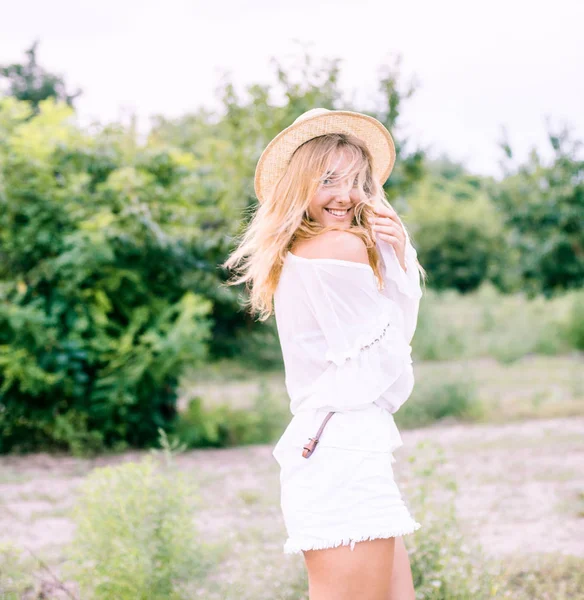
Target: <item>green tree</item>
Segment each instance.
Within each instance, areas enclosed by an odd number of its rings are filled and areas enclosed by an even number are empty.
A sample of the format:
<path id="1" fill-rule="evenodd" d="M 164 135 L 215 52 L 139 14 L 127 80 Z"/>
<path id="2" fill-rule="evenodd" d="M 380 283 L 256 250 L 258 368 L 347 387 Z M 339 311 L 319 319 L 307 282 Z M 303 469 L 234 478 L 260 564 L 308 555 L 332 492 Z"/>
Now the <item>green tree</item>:
<path id="1" fill-rule="evenodd" d="M 409 209 L 405 217 L 411 228 L 412 237 L 416 245 L 420 262 L 428 272 L 428 284 L 436 289 L 454 288 L 462 292 L 474 291 L 484 280 L 496 278 L 502 258 L 500 252 L 503 230 L 503 222 L 488 194 L 487 180 L 465 172 L 463 167 L 445 158 L 427 163 L 427 174 L 412 190 L 408 197 Z"/>
<path id="2" fill-rule="evenodd" d="M 548 124 L 548 139 L 553 151 L 553 159 L 546 165 L 535 148 L 530 153 L 526 162 L 516 167 L 512 166 L 513 152 L 508 141 L 504 139 L 500 144 L 507 158 L 502 162 L 507 175 L 502 183 L 494 189 L 494 199 L 503 214 L 507 231 L 506 245 L 519 256 L 519 269 L 525 289 L 531 294 L 542 293 L 548 296 L 556 291 L 579 288 L 584 284 L 584 160 L 577 157 L 582 141 L 573 140 L 567 127 L 554 132 Z"/>
<path id="3" fill-rule="evenodd" d="M 73 100 L 83 92 L 79 90 L 72 94 L 67 93 L 65 83 L 62 77 L 49 72 L 38 64 L 37 55 L 38 39 L 25 53 L 27 58 L 26 62 L 0 65 L 0 91 L 4 88 L 4 93 L 17 99 L 29 102 L 37 114 L 39 103 L 48 98 L 53 98 L 64 102 L 73 108 Z"/>

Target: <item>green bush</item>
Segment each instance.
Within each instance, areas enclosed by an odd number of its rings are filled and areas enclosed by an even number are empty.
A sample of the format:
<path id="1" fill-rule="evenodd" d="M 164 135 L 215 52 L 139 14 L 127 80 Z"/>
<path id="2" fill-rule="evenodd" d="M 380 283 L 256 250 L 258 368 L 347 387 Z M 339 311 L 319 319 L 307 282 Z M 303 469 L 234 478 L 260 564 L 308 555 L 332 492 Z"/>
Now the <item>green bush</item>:
<path id="1" fill-rule="evenodd" d="M 580 290 L 572 294 L 572 303 L 571 308 L 564 331 L 565 336 L 573 348 L 584 351 L 584 290 Z"/>
<path id="2" fill-rule="evenodd" d="M 261 380 L 260 388 L 251 408 L 233 408 L 227 403 L 205 406 L 203 399 L 197 396 L 189 400 L 186 410 L 180 413 L 170 437 L 190 448 L 203 447 L 227 447 L 248 444 L 271 443 L 283 429 L 290 416 L 288 405 L 279 402 L 269 393 L 266 382 Z"/>
<path id="3" fill-rule="evenodd" d="M 398 427 L 409 428 L 421 427 L 448 417 L 464 420 L 478 420 L 483 414 L 483 407 L 476 395 L 476 385 L 472 380 L 453 381 L 444 381 L 443 377 L 440 382 L 417 382 L 411 397 L 403 404 L 395 414 L 395 419 Z"/>
<path id="4" fill-rule="evenodd" d="M 190 582 L 203 576 L 212 563 L 213 548 L 200 539 L 193 521 L 193 516 L 197 498 L 195 486 L 189 478 L 175 467 L 167 448 L 165 464 L 158 465 L 153 456 L 148 456 L 139 463 L 132 462 L 95 469 L 81 484 L 79 497 L 71 514 L 76 527 L 74 537 L 64 552 L 70 561 L 64 564 L 64 573 L 78 583 L 82 598 L 95 600 L 180 600 L 188 598 L 186 590 Z"/>
<path id="5" fill-rule="evenodd" d="M 544 159 L 535 147 L 529 152 L 525 161 L 516 164 L 510 145 L 505 141 L 502 145 L 508 160 L 501 164 L 505 172 L 505 177 L 493 187 L 491 196 L 505 227 L 505 240 L 502 245 L 501 264 L 506 264 L 505 256 L 512 257 L 513 270 L 519 274 L 522 289 L 531 296 L 538 294 L 549 296 L 561 291 L 581 289 L 584 284 L 584 255 L 582 243 L 584 236 L 584 162 L 581 155 L 582 141 L 574 138 L 570 129 L 564 126 L 553 131 L 549 126 L 546 135 L 552 155 Z"/>
<path id="6" fill-rule="evenodd" d="M 264 371 L 283 367 L 283 361 L 280 343 L 275 322 L 274 315 L 267 320 L 262 328 L 255 331 L 247 331 L 241 328 L 235 335 L 233 341 L 233 345 L 239 357 L 239 361 L 241 365 L 246 367 L 248 371 Z"/>
<path id="7" fill-rule="evenodd" d="M 491 278 L 497 262 L 501 260 L 500 250 L 502 235 L 502 219 L 488 195 L 485 184 L 476 176 L 468 175 L 462 170 L 454 177 L 450 177 L 434 165 L 430 163 L 430 173 L 415 186 L 408 196 L 408 208 L 407 219 L 411 223 L 412 237 L 417 249 L 420 262 L 428 274 L 428 286 L 440 290 L 452 288 L 464 293 L 472 291 Z"/>
<path id="8" fill-rule="evenodd" d="M 207 276 L 206 287 L 199 283 L 207 274 L 197 259 L 199 227 L 189 226 L 188 184 L 196 163 L 194 157 L 171 150 L 134 148 L 118 133 L 109 130 L 91 138 L 73 125 L 71 108 L 49 101 L 41 102 L 39 115 L 32 116 L 26 104 L 0 97 L 0 326 L 0 452 L 58 448 L 78 454 L 127 445 L 142 447 L 153 444 L 158 427 L 168 427 L 176 417 L 177 381 L 185 364 L 200 364 L 207 356 L 207 344 L 211 336 L 211 301 L 198 290 L 216 287 L 219 278 Z"/>

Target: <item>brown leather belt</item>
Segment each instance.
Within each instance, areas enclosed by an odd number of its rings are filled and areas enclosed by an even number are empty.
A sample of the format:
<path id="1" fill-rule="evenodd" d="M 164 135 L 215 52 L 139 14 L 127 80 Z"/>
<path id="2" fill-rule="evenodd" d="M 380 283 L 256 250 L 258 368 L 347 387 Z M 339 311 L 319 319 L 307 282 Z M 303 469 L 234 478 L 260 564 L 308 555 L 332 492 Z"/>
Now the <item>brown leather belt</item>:
<path id="1" fill-rule="evenodd" d="M 335 411 L 331 411 L 326 415 L 315 436 L 316 437 L 309 438 L 309 442 L 303 447 L 302 457 L 308 458 L 312 455 L 317 445 L 321 434 L 326 424 L 331 417 Z"/>

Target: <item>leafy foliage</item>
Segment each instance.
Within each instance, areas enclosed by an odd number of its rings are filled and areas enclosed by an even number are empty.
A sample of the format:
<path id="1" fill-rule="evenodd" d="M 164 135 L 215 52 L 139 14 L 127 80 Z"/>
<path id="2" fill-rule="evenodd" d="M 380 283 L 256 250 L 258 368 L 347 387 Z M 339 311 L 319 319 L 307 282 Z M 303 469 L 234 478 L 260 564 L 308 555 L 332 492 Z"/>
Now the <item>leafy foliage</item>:
<path id="1" fill-rule="evenodd" d="M 37 117 L 11 98 L 0 99 L 0 136 L 4 141 L 0 151 L 0 245 L 3 251 L 0 266 L 0 451 L 55 446 L 78 452 L 121 444 L 147 445 L 154 439 L 157 427 L 167 427 L 176 417 L 176 386 L 183 364 L 204 361 L 210 336 L 212 303 L 197 289 L 203 280 L 207 287 L 216 287 L 217 278 L 199 257 L 204 253 L 195 227 L 187 227 L 190 195 L 182 193 L 193 176 L 194 158 L 175 151 L 127 150 L 118 132 L 106 132 L 91 139 L 71 123 L 71 109 L 48 99 L 41 103 Z"/>
<path id="2" fill-rule="evenodd" d="M 523 287 L 531 294 L 542 293 L 548 296 L 554 292 L 582 287 L 584 283 L 584 160 L 578 159 L 578 152 L 582 145 L 581 141 L 572 139 L 569 131 L 565 128 L 555 133 L 548 125 L 548 139 L 553 151 L 553 158 L 550 164 L 544 164 L 537 151 L 533 148 L 526 163 L 514 169 L 506 162 L 507 175 L 499 188 L 495 188 L 493 196 L 504 215 L 507 234 L 506 239 L 508 247 L 518 254 L 518 265 Z M 513 152 L 508 144 L 503 144 L 510 160 L 513 156 Z"/>
<path id="3" fill-rule="evenodd" d="M 484 182 L 478 177 L 459 173 L 452 177 L 452 163 L 438 163 L 428 165 L 429 173 L 412 189 L 407 217 L 412 223 L 412 237 L 418 249 L 419 260 L 429 274 L 428 285 L 439 290 L 453 288 L 461 292 L 470 292 L 478 288 L 482 282 L 493 276 L 501 259 L 502 220 L 486 191 Z"/>
<path id="4" fill-rule="evenodd" d="M 116 598 L 120 600 L 159 600 L 188 598 L 186 587 L 190 579 L 201 577 L 212 564 L 213 548 L 201 541 L 193 521 L 193 507 L 197 497 L 193 482 L 174 465 L 173 450 L 166 444 L 164 463 L 158 464 L 151 455 L 138 463 L 132 462 L 95 469 L 82 483 L 80 496 L 75 504 L 72 514 L 76 527 L 74 537 L 67 550 L 71 561 L 66 567 L 68 574 L 79 584 L 82 597 L 96 600 Z"/>
<path id="5" fill-rule="evenodd" d="M 240 358 L 259 368 L 282 367 L 274 320 L 262 325 L 240 309 L 239 289 L 220 286 L 227 275 L 219 269 L 256 206 L 253 184 L 254 167 L 267 142 L 305 111 L 316 106 L 361 110 L 340 95 L 338 59 L 317 63 L 306 53 L 292 66 L 274 62 L 277 84 L 253 84 L 240 94 L 226 77 L 218 91 L 221 108 L 216 114 L 201 110 L 174 120 L 157 118 L 145 144 L 132 126 L 113 125 L 85 132 L 76 125 L 70 99 L 59 80 L 37 66 L 35 44 L 29 51 L 29 65 L 2 67 L 10 96 L 0 98 L 0 452 L 58 447 L 77 454 L 152 442 L 157 427 L 171 428 L 176 420 L 176 386 L 183 368 L 222 358 Z M 472 175 L 450 160 L 427 161 L 424 148 L 412 148 L 400 129 L 402 109 L 416 87 L 402 85 L 398 65 L 383 68 L 370 112 L 392 131 L 399 159 L 385 187 L 393 204 L 404 217 L 428 276 L 428 287 L 470 293 L 489 281 L 506 293 L 526 289 L 531 293 L 581 287 L 584 273 L 582 246 L 582 163 L 567 145 L 567 134 L 549 135 L 557 156 L 553 164 L 544 167 L 537 155 L 501 182 Z M 507 361 L 524 354 L 526 348 L 553 352 L 566 343 L 581 348 L 579 303 L 573 309 L 574 334 L 533 338 L 533 333 L 512 344 L 503 339 L 497 354 Z M 419 353 L 432 359 L 470 347 L 457 328 L 443 336 L 421 310 L 420 328 L 434 331 Z M 233 414 L 198 413 L 193 406 L 191 435 L 182 428 L 185 439 L 197 439 L 200 420 L 235 420 L 231 431 L 236 440 L 268 435 L 253 433 L 264 426 Z M 218 432 L 203 443 L 226 443 Z M 474 354 L 484 351 L 473 339 Z M 241 433 L 244 421 L 251 433 Z"/>
<path id="6" fill-rule="evenodd" d="M 25 53 L 27 57 L 27 63 L 16 63 L 8 65 L 0 65 L 0 82 L 5 81 L 3 87 L 7 87 L 8 95 L 20 100 L 29 102 L 35 113 L 38 112 L 39 103 L 49 98 L 53 98 L 64 102 L 72 108 L 74 99 L 81 94 L 81 89 L 72 94 L 67 93 L 64 80 L 61 76 L 49 72 L 38 64 L 37 53 L 38 41 L 35 41 Z"/>
<path id="7" fill-rule="evenodd" d="M 205 405 L 201 397 L 196 396 L 189 401 L 188 406 L 181 414 L 172 433 L 176 440 L 190 447 L 226 447 L 247 444 L 268 443 L 274 441 L 284 428 L 289 420 L 289 408 L 286 402 L 272 396 L 269 391 L 266 382 L 262 379 L 259 391 L 250 408 L 234 408 L 228 403 Z"/>

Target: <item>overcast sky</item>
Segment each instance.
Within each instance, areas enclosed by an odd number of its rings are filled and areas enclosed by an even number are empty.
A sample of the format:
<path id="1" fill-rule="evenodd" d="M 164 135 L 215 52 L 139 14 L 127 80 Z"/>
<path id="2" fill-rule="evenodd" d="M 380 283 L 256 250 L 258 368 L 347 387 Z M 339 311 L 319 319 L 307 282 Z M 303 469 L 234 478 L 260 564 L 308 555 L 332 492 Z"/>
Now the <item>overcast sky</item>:
<path id="1" fill-rule="evenodd" d="M 582 38 L 583 0 L 490 0 L 486 3 L 468 0 L 334 0 L 297 0 L 285 2 L 278 0 L 164 0 L 51 0 L 0 0 L 0 64 L 22 60 L 24 51 L 36 37 L 40 39 L 39 60 L 44 67 L 64 75 L 70 89 L 84 89 L 76 104 L 83 119 L 113 120 L 135 110 L 144 129 L 151 114 L 177 116 L 201 106 L 216 107 L 215 89 L 226 70 L 237 84 L 274 81 L 271 55 L 288 64 L 302 47 L 293 40 L 304 42 L 314 57 L 341 58 L 341 85 L 348 95 L 355 93 L 359 108 L 365 111 L 375 99 L 379 68 L 401 54 L 403 82 L 418 81 L 420 87 L 404 108 L 402 124 L 414 143 L 428 147 L 434 157 L 443 151 L 475 172 L 500 175 L 498 142 L 504 126 L 520 159 L 534 145 L 547 157 L 551 156 L 545 138 L 547 116 L 555 126 L 570 125 L 578 138 L 584 140 L 584 42 Z"/>

